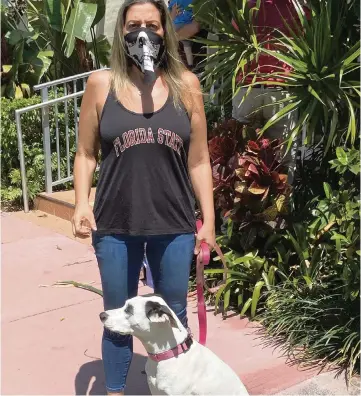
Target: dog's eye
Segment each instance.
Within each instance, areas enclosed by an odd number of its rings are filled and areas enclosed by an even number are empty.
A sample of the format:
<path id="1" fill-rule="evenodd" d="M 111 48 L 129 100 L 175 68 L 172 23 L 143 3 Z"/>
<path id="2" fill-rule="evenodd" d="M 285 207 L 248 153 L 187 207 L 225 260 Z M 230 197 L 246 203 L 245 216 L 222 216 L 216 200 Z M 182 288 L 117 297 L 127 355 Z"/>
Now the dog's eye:
<path id="1" fill-rule="evenodd" d="M 128 304 L 126 307 L 124 312 L 129 315 L 133 315 L 134 314 L 134 310 L 132 305 Z"/>

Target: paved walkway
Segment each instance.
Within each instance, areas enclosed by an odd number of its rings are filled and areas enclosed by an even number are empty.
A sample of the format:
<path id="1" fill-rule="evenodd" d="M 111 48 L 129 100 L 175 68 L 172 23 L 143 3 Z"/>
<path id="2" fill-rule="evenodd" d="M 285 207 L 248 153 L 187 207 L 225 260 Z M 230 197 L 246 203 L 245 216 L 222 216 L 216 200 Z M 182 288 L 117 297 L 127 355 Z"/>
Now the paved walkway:
<path id="1" fill-rule="evenodd" d="M 102 326 L 97 316 L 102 309 L 102 299 L 88 291 L 72 288 L 55 288 L 50 285 L 59 280 L 74 280 L 82 282 L 92 282 L 96 286 L 100 285 L 98 272 L 94 254 L 87 244 L 77 242 L 48 228 L 30 222 L 31 218 L 2 212 L 2 395 L 104 395 L 104 379 L 100 357 L 100 342 Z M 315 372 L 301 371 L 287 365 L 285 359 L 280 357 L 269 348 L 263 348 L 255 332 L 254 325 L 237 316 L 229 318 L 225 321 L 208 312 L 209 332 L 208 346 L 231 366 L 240 376 L 251 394 L 274 394 L 292 389 L 303 381 L 315 376 Z M 127 394 L 142 395 L 150 394 L 143 371 L 146 358 L 141 343 L 135 341 L 135 352 L 127 387 Z M 189 311 L 190 323 L 193 329 L 197 330 L 197 316 L 194 302 L 190 302 Z M 140 285 L 140 293 L 148 291 L 146 287 Z"/>

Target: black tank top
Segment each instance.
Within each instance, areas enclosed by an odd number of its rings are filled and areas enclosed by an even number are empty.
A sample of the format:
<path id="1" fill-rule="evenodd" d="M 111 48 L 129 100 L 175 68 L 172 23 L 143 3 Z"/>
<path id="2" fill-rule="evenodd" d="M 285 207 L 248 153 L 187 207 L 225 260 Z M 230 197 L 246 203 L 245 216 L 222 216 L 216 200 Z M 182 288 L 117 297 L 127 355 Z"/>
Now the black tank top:
<path id="1" fill-rule="evenodd" d="M 174 106 L 173 101 L 169 98 L 161 109 L 152 113 L 140 114 L 126 109 L 116 98 L 114 93 L 110 92 L 104 105 L 99 128 L 101 148 L 101 162 L 95 200 L 94 211 L 98 232 L 111 234 L 152 235 L 190 233 L 195 231 L 195 201 L 190 181 L 187 162 L 191 131 L 190 120 L 184 108 L 179 109 Z"/>

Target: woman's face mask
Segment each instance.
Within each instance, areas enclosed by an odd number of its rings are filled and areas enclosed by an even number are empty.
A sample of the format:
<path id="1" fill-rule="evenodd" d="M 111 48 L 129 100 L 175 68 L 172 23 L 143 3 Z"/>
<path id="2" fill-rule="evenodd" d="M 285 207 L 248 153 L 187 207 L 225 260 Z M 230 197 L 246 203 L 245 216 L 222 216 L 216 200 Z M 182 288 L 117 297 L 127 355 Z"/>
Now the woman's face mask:
<path id="1" fill-rule="evenodd" d="M 163 38 L 149 29 L 142 27 L 125 35 L 124 38 L 126 46 L 126 52 L 133 62 L 144 74 L 144 82 L 151 85 L 156 79 L 156 75 L 155 71 L 162 61 L 164 53 L 164 42 Z"/>

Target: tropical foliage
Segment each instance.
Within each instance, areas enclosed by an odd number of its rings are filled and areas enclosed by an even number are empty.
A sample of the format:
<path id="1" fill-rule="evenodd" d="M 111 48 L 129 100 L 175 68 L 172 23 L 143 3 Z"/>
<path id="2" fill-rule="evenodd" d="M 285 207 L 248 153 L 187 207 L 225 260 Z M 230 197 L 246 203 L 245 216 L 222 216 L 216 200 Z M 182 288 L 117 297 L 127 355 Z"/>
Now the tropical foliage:
<path id="1" fill-rule="evenodd" d="M 214 192 L 216 207 L 220 209 L 223 219 L 228 223 L 227 232 L 228 237 L 232 239 L 232 243 L 238 243 L 244 251 L 254 246 L 257 238 L 264 239 L 276 228 L 281 226 L 283 217 L 288 211 L 287 206 L 290 188 L 287 182 L 286 168 L 282 166 L 278 140 L 261 139 L 257 141 L 251 140 L 252 131 L 235 120 L 226 120 L 215 127 L 212 132 L 215 136 L 209 140 L 209 148 L 212 166 L 214 185 Z"/>
<path id="2" fill-rule="evenodd" d="M 75 1 L 47 0 L 38 1 L 26 0 L 23 13 L 16 9 L 12 3 L 7 7 L 2 6 L 2 51 L 7 55 L 2 57 L 1 84 L 3 96 L 17 98 L 30 96 L 32 87 L 42 81 L 47 80 L 52 80 L 92 70 L 108 63 L 110 45 L 104 36 L 96 36 L 95 27 L 104 16 L 105 12 L 105 5 L 104 0 Z"/>
<path id="3" fill-rule="evenodd" d="M 265 330 L 275 343 L 281 342 L 288 353 L 305 366 L 320 363 L 324 364 L 333 363 L 338 370 L 345 370 L 349 379 L 359 369 L 360 359 L 360 230 L 359 171 L 360 173 L 359 150 L 345 150 L 339 147 L 336 159 L 331 161 L 331 165 L 340 177 L 339 185 L 334 189 L 324 181 L 324 196 L 315 200 L 308 220 L 302 225 L 298 223 L 293 224 L 294 232 L 288 231 L 284 237 L 285 241 L 280 240 L 275 246 L 277 253 L 277 262 L 287 266 L 289 275 L 287 281 L 268 291 L 266 304 L 260 316 L 265 326 Z"/>
<path id="4" fill-rule="evenodd" d="M 345 369 L 349 377 L 359 368 L 360 348 L 359 328 L 360 318 L 360 249 L 360 199 L 359 176 L 360 166 L 358 150 L 338 148 L 336 158 L 330 161 L 330 171 L 338 175 L 338 182 L 332 186 L 327 182 L 323 183 L 323 194 L 310 200 L 301 213 L 292 211 L 286 218 L 284 227 L 276 229 L 261 244 L 259 237 L 254 240 L 250 250 L 245 250 L 239 239 L 240 231 L 236 232 L 239 238 L 234 238 L 228 227 L 224 227 L 223 234 L 218 239 L 227 259 L 227 282 L 223 282 L 224 269 L 217 268 L 217 260 L 207 272 L 209 286 L 221 286 L 212 299 L 218 309 L 225 315 L 228 309 L 238 309 L 241 315 L 249 313 L 253 319 L 257 315 L 265 325 L 265 333 L 271 336 L 270 340 L 280 345 L 299 362 L 306 366 L 321 362 L 326 365 L 330 362 L 340 369 Z M 253 223 L 253 230 L 260 227 Z"/>
<path id="5" fill-rule="evenodd" d="M 4 98 L 1 99 L 2 150 L 1 173 L 1 195 L 3 206 L 10 208 L 15 208 L 19 207 L 22 197 L 20 167 L 17 142 L 17 133 L 15 119 L 15 110 L 21 108 L 36 104 L 41 102 L 40 96 L 35 95 L 27 99 L 22 99 L 12 100 Z M 24 154 L 27 173 L 29 200 L 32 201 L 40 191 L 44 191 L 45 179 L 44 162 L 43 139 L 41 116 L 40 111 L 33 111 L 25 113 L 21 116 L 23 135 Z M 75 146 L 74 107 L 72 102 L 68 102 L 67 107 L 67 119 L 69 138 L 70 155 L 73 159 Z M 51 125 L 55 124 L 54 120 L 56 115 L 59 129 L 64 131 L 66 123 L 64 104 L 58 105 L 57 115 L 54 108 L 50 108 L 49 117 Z M 60 176 L 66 177 L 67 168 L 66 157 L 66 149 L 65 136 L 59 133 L 60 165 Z M 54 173 L 52 177 L 56 177 L 57 164 L 56 145 L 56 135 L 51 133 L 51 147 L 53 155 L 52 161 Z"/>
<path id="6" fill-rule="evenodd" d="M 274 30 L 270 41 L 263 42 L 257 37 L 254 22 L 261 2 L 241 0 L 195 0 L 196 18 L 218 36 L 218 40 L 202 41 L 213 48 L 214 54 L 208 58 L 203 81 L 207 90 L 216 83 L 223 94 L 218 96 L 224 106 L 242 86 L 248 87 L 247 93 L 262 79 L 262 83 L 276 85 L 289 93 L 276 104 L 279 110 L 255 135 L 246 133 L 250 128 L 228 120 L 212 126 L 209 144 L 213 167 L 215 202 L 219 214 L 218 241 L 224 250 L 227 261 L 226 283 L 223 278 L 225 271 L 217 265 L 218 257 L 206 272 L 211 289 L 218 292 L 209 297 L 224 316 L 230 308 L 262 321 L 268 341 L 280 345 L 297 362 L 305 366 L 332 363 L 340 370 L 345 370 L 349 379 L 360 367 L 360 289 L 359 246 L 360 242 L 359 125 L 360 78 L 359 5 L 354 1 L 333 2 L 322 0 L 307 1 L 308 13 L 297 0 L 291 1 L 300 22 L 286 25 L 284 31 Z M 288 137 L 288 147 L 304 131 L 303 149 L 297 163 L 296 177 L 291 190 L 286 181 L 286 170 L 279 157 L 278 148 L 282 142 L 271 141 L 262 137 L 264 131 L 291 113 L 297 113 L 298 121 Z M 257 58 L 262 54 L 277 59 L 292 68 L 287 73 L 282 69 L 263 75 L 258 68 Z"/>
<path id="7" fill-rule="evenodd" d="M 322 0 L 307 2 L 310 12 L 306 12 L 297 0 L 292 0 L 301 24 L 286 25 L 287 33 L 277 30 L 273 33 L 274 39 L 259 43 L 252 22 L 259 8 L 260 1 L 255 2 L 255 6 L 250 7 L 247 0 L 224 1 L 220 0 L 195 0 L 196 19 L 207 25 L 212 32 L 219 34 L 219 41 L 202 40 L 216 51 L 206 61 L 208 66 L 204 74 L 204 80 L 208 89 L 213 85 L 215 77 L 222 80 L 219 89 L 229 92 L 228 99 L 240 89 L 239 83 L 250 79 L 254 82 L 248 84 L 249 90 L 256 84 L 255 77 L 273 80 L 267 83 L 287 89 L 290 94 L 279 103 L 281 109 L 262 127 L 262 132 L 290 113 L 298 113 L 298 121 L 289 136 L 289 146 L 305 125 L 308 133 L 303 144 L 310 144 L 323 139 L 326 153 L 331 145 L 336 145 L 345 140 L 353 144 L 357 137 L 356 125 L 359 117 L 358 113 L 360 92 L 359 73 L 360 41 L 356 27 L 359 25 L 358 2 L 353 0 L 336 2 Z M 292 71 L 278 70 L 268 75 L 261 75 L 255 62 L 255 68 L 250 67 L 260 54 L 267 54 L 292 67 Z M 271 43 L 275 49 L 268 49 Z"/>

